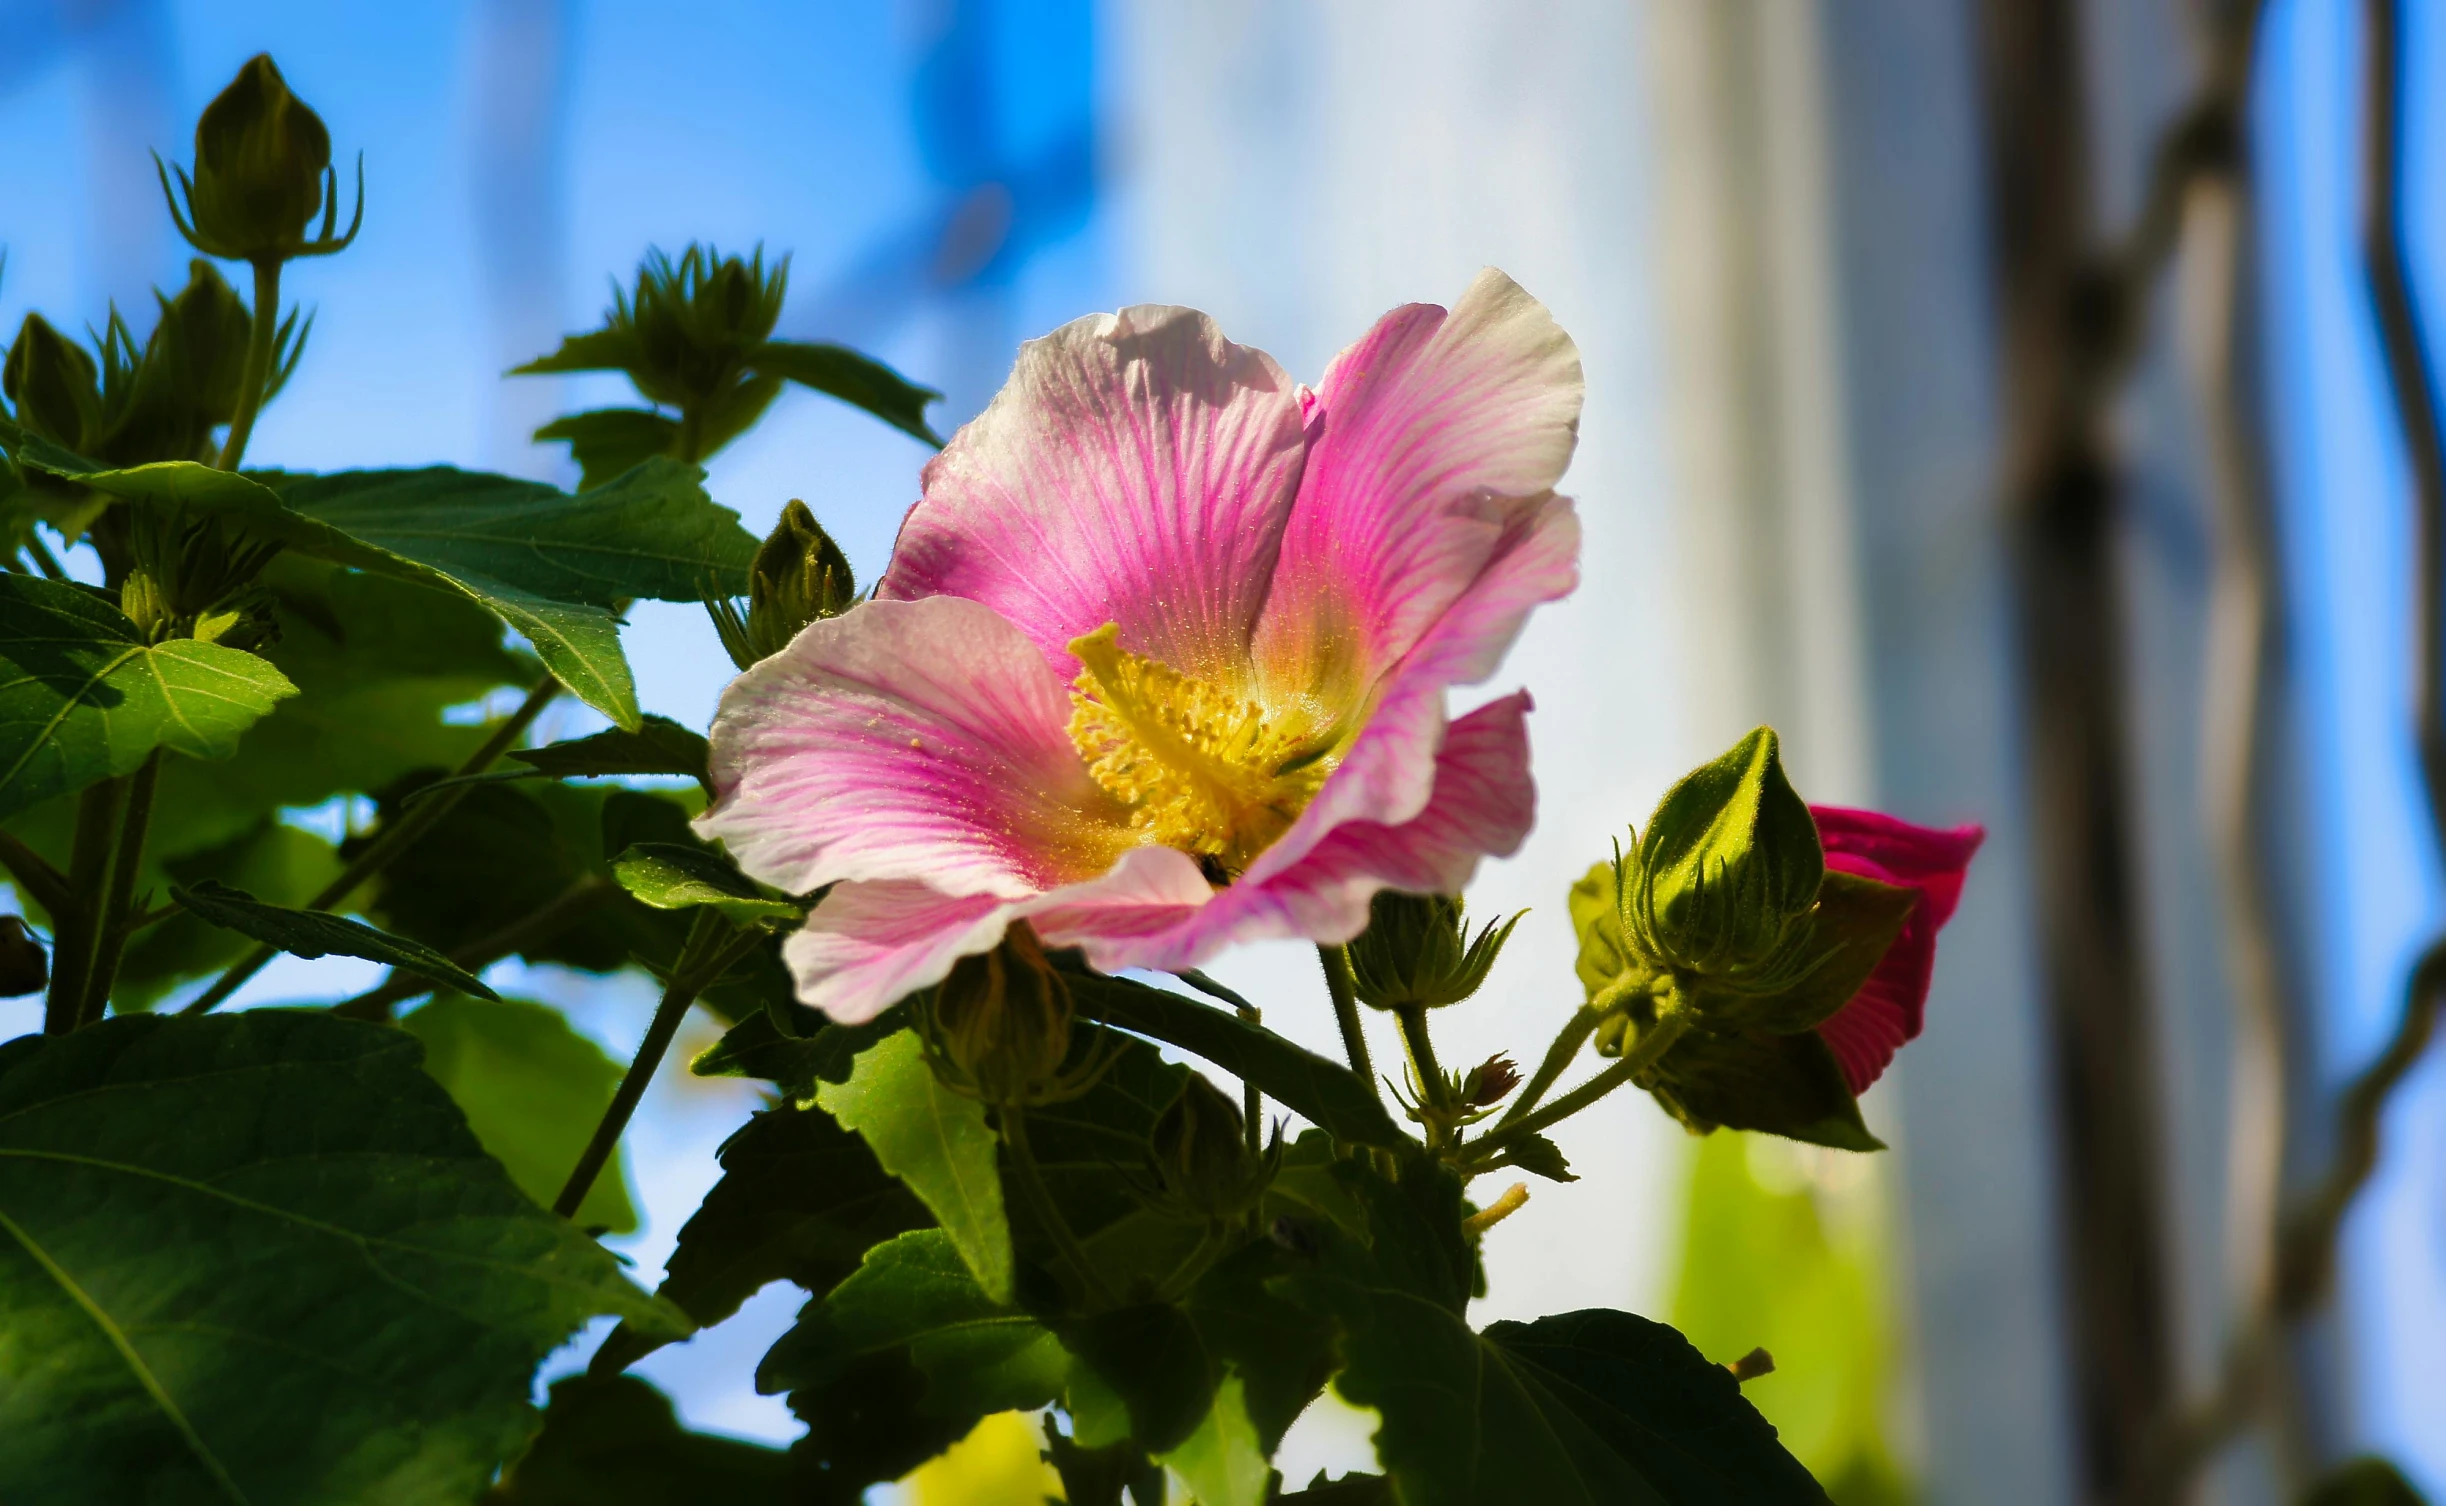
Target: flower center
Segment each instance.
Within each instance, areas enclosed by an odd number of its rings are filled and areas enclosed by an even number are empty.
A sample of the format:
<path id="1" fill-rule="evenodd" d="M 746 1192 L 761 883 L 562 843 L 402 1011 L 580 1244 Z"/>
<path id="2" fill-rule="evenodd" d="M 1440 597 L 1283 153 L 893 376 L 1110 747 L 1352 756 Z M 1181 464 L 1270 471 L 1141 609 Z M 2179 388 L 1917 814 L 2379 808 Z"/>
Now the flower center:
<path id="1" fill-rule="evenodd" d="M 1306 707 L 1278 710 L 1117 646 L 1117 625 L 1109 624 L 1067 645 L 1085 666 L 1072 688 L 1069 731 L 1097 783 L 1130 808 L 1132 826 L 1148 842 L 1197 856 L 1211 881 L 1229 882 L 1292 824 L 1340 760 L 1335 727 Z"/>

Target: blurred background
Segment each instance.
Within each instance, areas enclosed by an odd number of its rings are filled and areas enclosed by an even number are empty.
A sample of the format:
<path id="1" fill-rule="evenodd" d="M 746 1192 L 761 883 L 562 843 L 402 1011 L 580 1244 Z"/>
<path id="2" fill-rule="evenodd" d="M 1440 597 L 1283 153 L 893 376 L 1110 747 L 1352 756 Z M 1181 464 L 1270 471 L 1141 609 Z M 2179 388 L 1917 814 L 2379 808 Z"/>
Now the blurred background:
<path id="1" fill-rule="evenodd" d="M 947 394 L 945 430 L 984 405 L 1024 337 L 1125 302 L 1192 303 L 1308 379 L 1390 305 L 1453 299 L 1480 265 L 1499 264 L 1550 305 L 1584 353 L 1589 401 L 1570 478 L 1588 529 L 1582 594 L 1541 614 L 1485 694 L 1532 687 L 1542 819 L 1525 851 L 1483 873 L 1473 903 L 1534 910 L 1446 1057 L 1533 1048 L 1578 999 L 1562 891 L 1681 771 L 1771 720 L 1807 796 L 1992 831 L 1941 959 L 1926 1035 L 1864 1105 L 1894 1153 L 1869 1160 L 1729 1134 L 1693 1143 L 1638 1094 L 1615 1097 L 1561 1136 L 1582 1182 L 1547 1186 L 1489 1242 L 1490 1318 L 1613 1303 L 1673 1319 L 1718 1358 L 1766 1345 L 1781 1368 L 1748 1390 L 1843 1505 L 2111 1501 L 2155 1421 L 2212 1394 L 2239 1309 L 2266 1288 L 2269 1209 L 2328 1164 L 2339 1090 L 2387 1041 L 2446 894 L 2414 734 L 2421 679 L 2419 493 L 2388 359 L 2427 406 L 2420 311 L 2446 297 L 2446 9 L 2344 0 L 1063 0 L 483 1 L 375 7 L 223 0 L 0 0 L 0 324 L 37 309 L 71 331 L 185 278 L 147 152 L 184 158 L 196 113 L 248 55 L 267 48 L 367 174 L 363 239 L 289 279 L 318 317 L 301 376 L 258 427 L 251 458 L 296 469 L 444 461 L 572 482 L 575 468 L 526 436 L 554 414 L 625 398 L 620 378 L 499 379 L 595 318 L 645 248 L 703 240 L 792 258 L 783 334 L 859 344 Z M 2384 1113 L 2381 1167 L 2346 1224 L 2336 1299 L 2285 1344 L 2263 1425 L 2212 1475 L 2209 1499 L 2272 1502 L 2301 1464 L 2376 1449 L 2446 1498 L 2446 1052 L 2433 1052 Z M 757 532 L 804 496 L 871 580 L 917 487 L 918 443 L 797 389 L 712 467 L 711 489 Z M 687 1074 L 674 1052 L 629 1140 L 642 1228 L 616 1242 L 650 1282 L 754 1092 Z M 749 1373 L 797 1304 L 774 1287 L 729 1323 L 642 1366 L 698 1426 L 779 1440 L 796 1427 Z M 645 706 L 701 727 L 730 669 L 700 612 L 648 602 L 627 636 Z M 496 983 L 556 1004 L 617 1058 L 633 1052 L 653 999 L 643 981 L 507 967 Z M 1334 1034 L 1311 952 L 1285 947 L 1219 965 L 1284 1031 L 1330 1051 Z M 351 990 L 349 966 L 283 959 L 241 997 L 257 1004 Z M 1363 1460 L 1365 1421 L 1303 1423 L 1291 1469 Z M 2408 259 L 2408 301 L 2364 260 L 2372 212 Z M 2392 81 L 2402 107 L 2371 137 L 2372 81 Z M 0 1003 L 0 1036 L 35 1026 L 31 1000 Z"/>

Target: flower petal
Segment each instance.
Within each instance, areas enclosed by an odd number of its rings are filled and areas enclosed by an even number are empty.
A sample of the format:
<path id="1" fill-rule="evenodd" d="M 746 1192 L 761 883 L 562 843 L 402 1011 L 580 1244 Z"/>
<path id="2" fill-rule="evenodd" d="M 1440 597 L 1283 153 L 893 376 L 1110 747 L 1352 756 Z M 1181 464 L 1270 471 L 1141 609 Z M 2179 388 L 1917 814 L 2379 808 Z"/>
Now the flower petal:
<path id="1" fill-rule="evenodd" d="M 1090 777 L 1066 731 L 1069 708 L 1064 680 L 1017 628 L 988 607 L 953 596 L 913 601 L 874 601 L 807 628 L 785 650 L 741 675 L 724 693 L 712 731 L 712 770 L 719 798 L 697 823 L 757 879 L 797 894 L 831 883 L 914 878 L 945 895 L 991 895 L 1011 899 L 1104 873 L 1127 844 L 1126 814 Z"/>
<path id="2" fill-rule="evenodd" d="M 1812 806 L 1829 867 L 1919 891 L 1920 899 L 1875 971 L 1845 1007 L 1818 1026 L 1856 1096 L 1876 1081 L 1901 1047 L 1921 1032 L 1933 970 L 1938 934 L 1957 906 L 1969 861 L 1985 837 L 1982 827 L 1926 828 L 1879 813 L 1835 807 Z"/>
<path id="3" fill-rule="evenodd" d="M 1287 528 L 1259 632 L 1258 663 L 1271 695 L 1322 694 L 1335 702 L 1365 694 L 1375 678 L 1408 653 L 1469 587 L 1559 481 L 1573 450 L 1584 385 L 1576 349 L 1545 308 L 1497 270 L 1483 271 L 1450 313 L 1429 304 L 1397 308 L 1333 363 L 1316 397 L 1321 421 Z"/>
<path id="4" fill-rule="evenodd" d="M 1302 466 L 1306 442 L 1297 387 L 1264 352 L 1227 342 L 1211 319 L 1190 309 L 1147 306 L 1081 319 L 1023 347 L 1011 378 L 982 416 L 963 428 L 924 471 L 924 496 L 905 519 L 878 597 L 903 599 L 946 593 L 986 603 L 1018 625 L 1065 675 L 1076 673 L 1066 643 L 1113 621 L 1124 647 L 1202 678 L 1240 680 Z"/>
<path id="5" fill-rule="evenodd" d="M 1223 890 L 1171 928 L 1138 937 L 1107 934 L 1101 945 L 1089 943 L 1090 956 L 1100 968 L 1141 967 L 1172 970 L 1199 965 L 1232 944 L 1274 937 L 1346 942 L 1366 927 L 1370 899 L 1380 889 L 1457 893 L 1469 883 L 1482 856 L 1514 853 L 1533 824 L 1535 808 L 1524 717 L 1532 702 L 1524 692 L 1482 706 L 1451 725 L 1435 762 L 1433 797 L 1416 819 L 1397 825 L 1354 820 L 1341 825 L 1315 844 L 1303 860 L 1262 880 L 1248 879 Z"/>
<path id="6" fill-rule="evenodd" d="M 840 884 L 811 911 L 807 923 L 783 942 L 783 953 L 801 1001 L 848 1025 L 869 1020 L 914 990 L 941 981 L 960 957 L 988 950 L 1000 942 L 1011 918 L 1012 904 L 990 895 L 950 896 L 912 879 Z"/>

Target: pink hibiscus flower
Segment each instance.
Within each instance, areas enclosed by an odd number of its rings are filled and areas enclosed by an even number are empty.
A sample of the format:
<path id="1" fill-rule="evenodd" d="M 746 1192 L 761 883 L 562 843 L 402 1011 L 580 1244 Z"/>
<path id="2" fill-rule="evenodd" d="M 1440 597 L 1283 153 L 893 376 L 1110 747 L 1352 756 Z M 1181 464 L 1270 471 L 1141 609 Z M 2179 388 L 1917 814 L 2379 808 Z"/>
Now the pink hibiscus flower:
<path id="1" fill-rule="evenodd" d="M 1828 868 L 1915 890 L 1919 899 L 1882 961 L 1852 1000 L 1816 1028 L 1837 1060 L 1855 1097 L 1875 1082 L 1900 1048 L 1922 1031 L 1938 934 L 1957 906 L 1969 862 L 1986 836 L 1977 824 L 1944 829 L 1922 827 L 1878 812 L 1812 805 Z"/>
<path id="2" fill-rule="evenodd" d="M 1363 930 L 1377 889 L 1458 892 L 1483 855 L 1514 852 L 1533 822 L 1522 692 L 1446 722 L 1445 689 L 1491 676 L 1530 609 L 1576 585 L 1578 520 L 1554 488 L 1573 452 L 1583 387 L 1576 349 L 1539 303 L 1491 269 L 1452 308 L 1397 308 L 1334 362 L 1313 392 L 1193 310 L 1147 306 L 1079 320 L 1023 347 L 1008 385 L 929 465 L 875 600 L 807 630 L 726 690 L 711 734 L 718 799 L 699 821 L 753 876 L 794 893 L 836 885 L 784 949 L 803 999 L 843 1021 L 865 1020 L 1026 919 L 1048 947 L 1081 947 L 1095 967 L 1188 968 L 1235 942 L 1277 936 L 1341 942 Z"/>

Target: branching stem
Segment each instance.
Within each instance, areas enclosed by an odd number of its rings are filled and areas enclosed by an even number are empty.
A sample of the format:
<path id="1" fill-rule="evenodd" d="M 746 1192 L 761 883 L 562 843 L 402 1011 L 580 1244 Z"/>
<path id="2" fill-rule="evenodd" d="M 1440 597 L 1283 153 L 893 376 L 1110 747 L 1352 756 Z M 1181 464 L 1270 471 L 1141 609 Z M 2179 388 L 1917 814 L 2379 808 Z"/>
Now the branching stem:
<path id="1" fill-rule="evenodd" d="M 1689 1016 L 1679 1010 L 1662 1013 L 1654 1024 L 1641 1033 L 1619 1061 L 1545 1107 L 1505 1123 L 1474 1144 L 1478 1159 L 1510 1142 L 1538 1132 L 1589 1107 L 1618 1088 L 1635 1080 L 1658 1062 L 1689 1028 Z"/>

